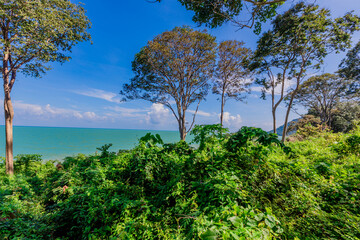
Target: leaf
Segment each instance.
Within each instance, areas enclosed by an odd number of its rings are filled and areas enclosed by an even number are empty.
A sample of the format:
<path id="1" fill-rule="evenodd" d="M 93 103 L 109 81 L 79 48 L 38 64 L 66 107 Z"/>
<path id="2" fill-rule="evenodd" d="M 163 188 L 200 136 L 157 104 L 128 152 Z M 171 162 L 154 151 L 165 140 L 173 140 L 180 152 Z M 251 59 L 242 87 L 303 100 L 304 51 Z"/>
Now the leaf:
<path id="1" fill-rule="evenodd" d="M 215 230 L 210 230 L 209 228 L 206 232 L 201 235 L 201 239 L 204 240 L 216 240 L 217 238 L 217 234 Z"/>
<path id="2" fill-rule="evenodd" d="M 275 225 L 275 223 L 268 219 L 265 219 L 265 223 L 268 227 L 273 228 Z"/>
<path id="3" fill-rule="evenodd" d="M 256 222 L 257 221 L 261 221 L 264 217 L 264 214 L 263 213 L 259 213 L 261 214 L 257 214 L 255 217 Z"/>
<path id="4" fill-rule="evenodd" d="M 241 238 L 235 233 L 231 231 L 230 232 L 230 233 L 233 238 L 233 239 L 237 240 Z"/>

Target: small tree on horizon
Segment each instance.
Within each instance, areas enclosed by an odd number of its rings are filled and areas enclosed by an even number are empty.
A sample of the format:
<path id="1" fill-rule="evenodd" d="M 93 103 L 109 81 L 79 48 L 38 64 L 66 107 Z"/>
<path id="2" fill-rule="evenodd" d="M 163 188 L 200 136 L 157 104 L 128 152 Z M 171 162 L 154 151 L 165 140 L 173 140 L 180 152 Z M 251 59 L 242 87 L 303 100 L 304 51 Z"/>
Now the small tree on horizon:
<path id="1" fill-rule="evenodd" d="M 208 93 L 210 86 L 209 80 L 212 78 L 215 66 L 216 50 L 216 45 L 215 38 L 204 31 L 196 31 L 188 27 L 177 27 L 172 30 L 165 32 L 157 36 L 144 47 L 139 52 L 132 63 L 132 68 L 135 75 L 131 80 L 129 84 L 124 84 L 123 88 L 119 93 L 124 96 L 124 101 L 128 100 L 141 99 L 155 103 L 159 103 L 169 108 L 178 122 L 179 131 L 181 140 L 185 140 L 187 134 L 194 125 L 195 119 L 200 103 Z M 196 109 L 193 115 L 192 121 L 189 127 L 186 126 L 186 113 L 192 103 L 197 103 Z"/>
<path id="2" fill-rule="evenodd" d="M 321 75 L 312 77 L 308 79 L 300 85 L 299 89 L 294 97 L 294 103 L 300 104 L 304 106 L 317 112 L 320 118 L 321 122 L 325 124 L 331 129 L 332 117 L 333 113 L 337 104 L 345 97 L 348 90 L 350 86 L 350 81 L 342 78 L 337 75 L 333 74 L 326 73 Z"/>
<path id="3" fill-rule="evenodd" d="M 45 71 L 51 68 L 45 64 L 49 62 L 58 62 L 62 63 L 70 59 L 65 53 L 71 51 L 72 47 L 79 42 L 89 40 L 90 36 L 86 31 L 90 26 L 90 21 L 85 15 L 85 11 L 81 5 L 74 4 L 67 0 L 2 0 L 0 3 L 0 26 L 1 30 L 0 43 L 1 50 L 0 55 L 2 61 L 0 68 L 3 80 L 6 141 L 6 172 L 11 175 L 14 173 L 13 164 L 13 124 L 14 112 L 11 100 L 11 93 L 19 72 L 25 75 L 35 77 L 40 77 Z"/>
<path id="4" fill-rule="evenodd" d="M 243 101 L 246 97 L 243 93 L 249 93 L 250 89 L 249 88 L 251 82 L 249 79 L 250 73 L 247 67 L 250 57 L 252 51 L 248 48 L 244 47 L 244 42 L 240 42 L 235 40 L 230 40 L 226 41 L 222 41 L 219 45 L 218 50 L 218 60 L 216 69 L 215 78 L 213 89 L 214 94 L 220 95 L 219 99 L 221 103 L 220 122 L 221 126 L 223 126 L 223 118 L 224 108 L 225 104 L 228 99 L 234 99 L 238 101 Z"/>

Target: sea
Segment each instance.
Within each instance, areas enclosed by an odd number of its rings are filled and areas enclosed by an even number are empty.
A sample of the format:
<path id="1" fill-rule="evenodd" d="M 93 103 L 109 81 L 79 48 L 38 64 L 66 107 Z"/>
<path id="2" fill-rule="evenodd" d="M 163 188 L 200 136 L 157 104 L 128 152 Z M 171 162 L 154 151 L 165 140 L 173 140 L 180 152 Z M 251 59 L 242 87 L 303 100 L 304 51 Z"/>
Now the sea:
<path id="1" fill-rule="evenodd" d="M 88 128 L 45 127 L 14 126 L 14 156 L 21 154 L 41 154 L 43 160 L 62 160 L 68 156 L 74 156 L 80 153 L 88 155 L 93 154 L 97 151 L 97 148 L 107 144 L 113 144 L 109 151 L 113 151 L 116 152 L 121 149 L 130 149 L 134 147 L 138 144 L 140 138 L 148 133 L 159 134 L 165 143 L 173 143 L 179 141 L 179 133 L 175 131 L 135 130 L 123 129 L 110 129 Z M 5 158 L 5 130 L 4 126 L 0 126 L 0 156 Z"/>

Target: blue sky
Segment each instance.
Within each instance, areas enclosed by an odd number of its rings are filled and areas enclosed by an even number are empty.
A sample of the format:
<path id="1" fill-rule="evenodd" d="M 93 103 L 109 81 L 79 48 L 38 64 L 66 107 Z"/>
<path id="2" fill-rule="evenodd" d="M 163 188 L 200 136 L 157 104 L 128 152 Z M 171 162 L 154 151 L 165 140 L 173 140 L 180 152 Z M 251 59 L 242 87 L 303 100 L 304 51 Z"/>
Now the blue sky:
<path id="1" fill-rule="evenodd" d="M 119 92 L 123 84 L 129 81 L 132 76 L 131 63 L 135 54 L 150 40 L 155 36 L 176 26 L 188 25 L 197 29 L 204 29 L 191 22 L 192 13 L 186 10 L 175 0 L 165 0 L 161 3 L 150 3 L 145 0 L 108 0 L 101 3 L 96 0 L 86 0 L 85 5 L 88 16 L 92 22 L 91 32 L 93 44 L 82 43 L 74 47 L 71 61 L 64 64 L 52 64 L 53 69 L 41 78 L 37 79 L 26 77 L 20 75 L 12 91 L 12 98 L 15 110 L 14 124 L 24 126 L 90 127 L 102 128 L 177 130 L 176 120 L 164 106 L 150 103 L 141 100 L 123 103 L 120 102 Z M 260 127 L 267 130 L 271 129 L 271 103 L 260 99 L 258 92 L 254 91 L 248 98 L 246 104 L 230 100 L 225 107 L 225 125 L 234 130 L 244 125 Z M 209 29 L 209 33 L 217 37 L 217 41 L 232 39 L 244 41 L 247 47 L 255 49 L 258 36 L 248 29 L 239 30 L 230 24 L 214 29 Z M 206 101 L 201 104 L 196 123 L 201 124 L 217 123 L 220 105 L 215 96 L 209 95 Z M 356 14 L 360 14 L 360 0 L 318 0 L 321 6 L 329 8 L 335 17 L 340 16 L 349 11 L 354 10 Z M 345 54 L 328 56 L 321 72 L 334 72 Z M 281 106 L 278 114 L 279 126 L 284 118 L 285 107 Z M 356 33 L 353 39 L 354 43 L 360 40 L 360 34 Z M 299 116 L 293 113 L 291 119 Z M 281 9 L 287 9 L 288 4 Z M 191 111 L 187 117 L 191 118 Z"/>

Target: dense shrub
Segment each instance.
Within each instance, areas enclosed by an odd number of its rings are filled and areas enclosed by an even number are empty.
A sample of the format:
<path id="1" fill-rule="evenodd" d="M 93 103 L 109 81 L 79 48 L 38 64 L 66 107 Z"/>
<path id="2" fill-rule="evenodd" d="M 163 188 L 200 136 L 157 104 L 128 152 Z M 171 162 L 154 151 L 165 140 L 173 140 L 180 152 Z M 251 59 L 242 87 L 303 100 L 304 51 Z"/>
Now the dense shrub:
<path id="1" fill-rule="evenodd" d="M 303 141 L 281 144 L 275 135 L 266 133 L 260 129 L 244 127 L 236 133 L 230 135 L 218 125 L 198 126 L 192 132 L 194 147 L 183 141 L 164 145 L 160 136 L 148 134 L 142 138 L 137 146 L 130 151 L 110 152 L 110 144 L 99 148 L 100 154 L 89 156 L 81 155 L 66 158 L 63 162 L 57 164 L 51 161 L 42 162 L 39 155 L 21 155 L 16 158 L 15 167 L 16 174 L 12 177 L 5 176 L 4 164 L 0 162 L 0 238 L 7 239 L 216 239 L 360 239 L 360 217 L 360 130 L 356 129 L 347 134 L 320 133 Z"/>

